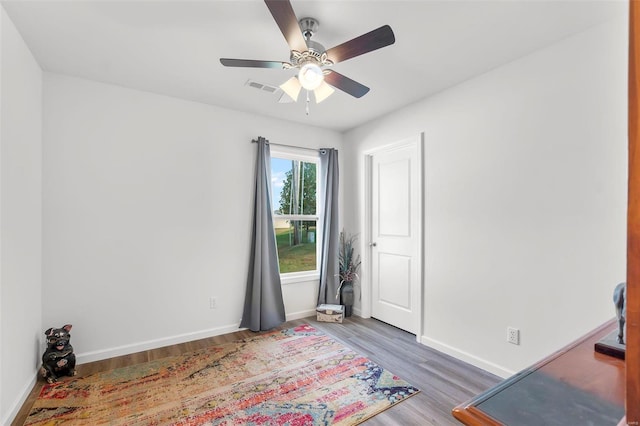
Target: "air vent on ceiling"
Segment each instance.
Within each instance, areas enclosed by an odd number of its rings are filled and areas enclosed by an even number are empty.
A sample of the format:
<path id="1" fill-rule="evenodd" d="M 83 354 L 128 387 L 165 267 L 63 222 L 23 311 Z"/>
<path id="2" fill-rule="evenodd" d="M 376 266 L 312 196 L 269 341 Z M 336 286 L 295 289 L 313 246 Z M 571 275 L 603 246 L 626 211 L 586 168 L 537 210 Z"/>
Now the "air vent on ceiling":
<path id="1" fill-rule="evenodd" d="M 247 80 L 246 84 L 244 85 L 248 86 L 270 93 L 274 93 L 278 91 L 279 89 L 280 88 L 276 87 L 251 80 Z"/>
<path id="2" fill-rule="evenodd" d="M 292 103 L 295 101 L 291 98 L 283 91 L 278 87 L 273 86 L 266 84 L 260 83 L 250 79 L 246 81 L 245 85 L 268 93 L 275 94 L 280 94 L 278 99 L 278 103 Z"/>

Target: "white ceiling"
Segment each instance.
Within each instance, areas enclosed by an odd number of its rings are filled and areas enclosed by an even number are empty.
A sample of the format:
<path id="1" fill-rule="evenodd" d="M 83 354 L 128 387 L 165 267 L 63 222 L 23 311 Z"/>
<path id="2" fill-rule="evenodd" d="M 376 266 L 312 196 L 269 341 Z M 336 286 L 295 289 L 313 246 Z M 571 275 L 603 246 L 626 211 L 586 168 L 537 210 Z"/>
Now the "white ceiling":
<path id="1" fill-rule="evenodd" d="M 294 74 L 291 70 L 227 68 L 220 64 L 219 57 L 289 61 L 288 47 L 264 2 L 257 0 L 229 1 L 211 0 L 189 1 L 103 1 L 15 0 L 2 3 L 41 66 L 45 70 L 298 122 L 343 131 L 354 127 L 525 55 L 589 27 L 625 14 L 627 1 L 566 0 L 562 1 L 473 1 L 291 0 L 297 17 L 315 17 L 321 25 L 313 39 L 329 48 L 386 24 L 393 28 L 396 44 L 335 65 L 334 70 L 372 88 L 368 94 L 358 99 L 339 91 L 319 105 L 310 104 L 310 116 L 305 115 L 304 103 L 278 104 L 279 96 L 244 85 L 248 79 L 277 87 Z"/>

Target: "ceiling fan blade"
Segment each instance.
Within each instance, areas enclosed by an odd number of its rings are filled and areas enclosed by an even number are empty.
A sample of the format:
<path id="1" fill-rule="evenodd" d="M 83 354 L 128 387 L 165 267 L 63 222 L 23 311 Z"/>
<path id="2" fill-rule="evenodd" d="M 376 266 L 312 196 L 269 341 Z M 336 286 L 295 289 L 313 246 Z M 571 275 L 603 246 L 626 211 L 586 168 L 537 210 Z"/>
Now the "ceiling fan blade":
<path id="1" fill-rule="evenodd" d="M 303 52 L 307 50 L 307 45 L 300 28 L 298 20 L 289 0 L 265 0 L 265 2 L 288 44 L 291 50 L 295 50 L 299 52 Z"/>
<path id="2" fill-rule="evenodd" d="M 268 61 L 256 60 L 240 59 L 220 58 L 221 64 L 228 67 L 240 67 L 263 68 L 268 68 L 283 69 L 284 62 L 276 61 Z"/>
<path id="3" fill-rule="evenodd" d="M 326 51 L 329 59 L 336 63 L 376 50 L 394 43 L 395 39 L 394 33 L 389 25 L 385 25 L 367 33 L 332 48 Z"/>
<path id="4" fill-rule="evenodd" d="M 324 78 L 325 81 L 332 86 L 345 92 L 357 98 L 364 96 L 371 89 L 345 76 L 334 71 L 330 71 Z"/>

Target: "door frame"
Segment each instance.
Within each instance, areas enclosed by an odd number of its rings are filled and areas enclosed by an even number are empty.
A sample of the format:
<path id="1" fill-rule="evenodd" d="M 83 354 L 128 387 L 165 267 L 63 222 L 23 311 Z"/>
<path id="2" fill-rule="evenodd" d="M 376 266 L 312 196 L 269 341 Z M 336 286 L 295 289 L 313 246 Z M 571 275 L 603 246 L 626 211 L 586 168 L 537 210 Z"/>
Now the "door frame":
<path id="1" fill-rule="evenodd" d="M 372 163 L 374 155 L 408 146 L 415 145 L 418 153 L 417 164 L 418 168 L 417 181 L 410 183 L 417 186 L 419 196 L 418 205 L 418 216 L 419 216 L 417 233 L 419 241 L 418 240 L 417 256 L 419 260 L 418 277 L 418 306 L 415 318 L 416 341 L 420 343 L 423 332 L 424 286 L 425 269 L 424 250 L 424 232 L 425 210 L 424 205 L 425 201 L 424 186 L 424 155 L 423 150 L 425 135 L 422 133 L 368 150 L 364 151 L 364 173 L 365 199 L 364 220 L 365 218 L 361 251 L 364 264 L 361 291 L 361 315 L 365 318 L 370 318 L 372 313 L 372 247 L 369 245 L 372 239 L 372 180 L 373 176 Z"/>

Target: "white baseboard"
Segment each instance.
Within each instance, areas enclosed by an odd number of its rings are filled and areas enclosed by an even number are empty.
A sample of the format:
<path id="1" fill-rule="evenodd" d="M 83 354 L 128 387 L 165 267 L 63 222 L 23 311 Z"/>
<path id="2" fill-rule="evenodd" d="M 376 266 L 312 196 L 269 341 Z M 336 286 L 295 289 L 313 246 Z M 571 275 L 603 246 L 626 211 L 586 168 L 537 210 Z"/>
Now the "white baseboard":
<path id="1" fill-rule="evenodd" d="M 36 370 L 32 379 L 27 383 L 25 385 L 17 398 L 12 405 L 5 418 L 1 419 L 0 424 L 5 425 L 10 425 L 17 415 L 19 411 L 22 407 L 32 390 L 36 383 L 38 371 Z"/>
<path id="2" fill-rule="evenodd" d="M 82 364 L 134 353 L 192 341 L 215 336 L 237 331 L 242 330 L 239 326 L 239 323 L 228 325 L 205 330 L 152 340 L 100 350 L 82 353 L 76 353 L 77 364 Z"/>
<path id="3" fill-rule="evenodd" d="M 417 339 L 419 343 L 423 344 L 460 360 L 468 363 L 491 373 L 503 378 L 507 378 L 517 373 L 500 366 L 446 344 L 434 339 L 424 336 L 422 336 Z M 362 313 L 361 309 L 354 307 L 353 314 L 357 316 L 362 317 Z M 363 317 L 364 318 L 371 318 L 369 317 Z"/>
<path id="4" fill-rule="evenodd" d="M 287 321 L 305 318 L 316 315 L 316 311 L 315 309 L 311 309 L 311 310 L 300 311 L 295 313 L 288 314 L 286 315 L 286 319 Z"/>
<path id="5" fill-rule="evenodd" d="M 421 336 L 420 342 L 425 345 L 458 359 L 468 363 L 503 378 L 507 378 L 517 373 L 512 371 L 511 371 L 493 363 L 443 343 L 434 339 L 429 338 L 425 336 Z"/>
<path id="6" fill-rule="evenodd" d="M 82 353 L 76 353 L 77 364 L 82 364 L 134 353 L 192 341 L 216 336 L 246 329 L 240 327 L 238 323 L 210 329 L 152 340 L 95 351 Z M 299 319 L 315 315 L 315 309 L 292 313 L 285 316 L 287 320 Z"/>

